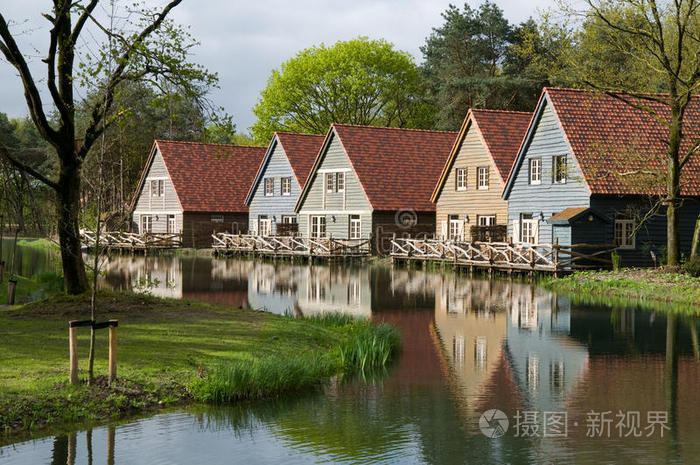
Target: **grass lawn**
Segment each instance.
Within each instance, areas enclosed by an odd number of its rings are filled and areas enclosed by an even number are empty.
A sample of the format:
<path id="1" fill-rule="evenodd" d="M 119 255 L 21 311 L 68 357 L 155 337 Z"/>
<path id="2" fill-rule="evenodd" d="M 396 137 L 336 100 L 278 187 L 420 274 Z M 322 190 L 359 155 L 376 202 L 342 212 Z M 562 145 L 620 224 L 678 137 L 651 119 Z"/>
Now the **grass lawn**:
<path id="1" fill-rule="evenodd" d="M 89 296 L 70 297 L 62 295 L 16 307 L 0 307 L 0 432 L 5 431 L 5 442 L 16 439 L 17 435 L 49 425 L 59 426 L 77 422 L 101 420 L 156 408 L 163 405 L 193 400 L 192 386 L 225 363 L 243 367 L 256 365 L 260 360 L 283 360 L 293 357 L 298 363 L 300 356 L 326 357 L 326 371 L 330 360 L 341 360 L 339 345 L 351 338 L 353 327 L 360 324 L 342 318 L 318 319 L 298 319 L 249 310 L 183 300 L 162 299 L 145 295 L 109 292 L 100 295 L 98 321 L 118 318 L 118 384 L 107 388 L 104 378 L 98 379 L 95 387 L 68 385 L 68 320 L 89 318 Z M 96 348 L 95 374 L 107 375 L 107 330 L 99 330 Z M 80 377 L 86 377 L 90 329 L 79 328 Z M 333 362 L 337 371 L 341 364 Z M 258 398 L 266 393 L 258 392 Z"/>
<path id="2" fill-rule="evenodd" d="M 562 278 L 545 278 L 542 283 L 545 287 L 555 291 L 572 293 L 581 296 L 606 299 L 622 303 L 640 303 L 656 308 L 694 314 L 700 313 L 700 279 L 675 270 L 629 268 L 618 271 L 592 271 L 578 272 Z"/>

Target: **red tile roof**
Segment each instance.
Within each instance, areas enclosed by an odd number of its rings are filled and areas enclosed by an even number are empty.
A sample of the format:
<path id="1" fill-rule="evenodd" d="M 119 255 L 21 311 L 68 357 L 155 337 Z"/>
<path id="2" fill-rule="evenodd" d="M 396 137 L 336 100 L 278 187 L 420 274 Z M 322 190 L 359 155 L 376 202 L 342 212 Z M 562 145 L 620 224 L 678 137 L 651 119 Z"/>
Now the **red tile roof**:
<path id="1" fill-rule="evenodd" d="M 497 110 L 473 109 L 471 113 L 479 128 L 501 177 L 504 182 L 507 178 L 508 174 L 529 126 L 533 113 Z"/>
<path id="2" fill-rule="evenodd" d="M 519 148 L 529 126 L 532 116 L 531 112 L 519 112 L 499 110 L 470 109 L 467 114 L 449 155 L 444 164 L 441 175 L 434 187 L 431 200 L 437 203 L 437 198 L 447 177 L 469 127 L 470 121 L 474 121 L 479 130 L 501 178 L 505 183 L 511 167 L 518 153 Z"/>
<path id="3" fill-rule="evenodd" d="M 315 159 L 322 146 L 325 139 L 325 135 L 304 134 L 284 132 L 275 132 L 278 138 L 290 163 L 300 187 L 303 189 Z"/>
<path id="4" fill-rule="evenodd" d="M 548 97 L 559 120 L 586 182 L 592 194 L 663 194 L 665 190 L 663 183 L 669 130 L 643 110 L 639 110 L 613 96 L 587 90 L 545 88 L 543 92 Z M 680 153 L 687 153 L 692 143 L 700 138 L 700 95 L 691 100 L 685 113 L 684 132 Z M 700 153 L 696 152 L 683 169 L 681 179 L 681 195 L 700 196 Z M 642 104 L 652 109 L 665 121 L 670 121 L 670 112 L 667 105 L 645 99 Z M 636 98 L 617 94 L 638 103 L 643 101 Z M 664 94 L 654 94 L 656 98 L 665 98 Z"/>
<path id="5" fill-rule="evenodd" d="M 431 203 L 430 199 L 433 188 L 456 137 L 455 132 L 333 124 L 332 126 L 347 154 L 363 188 L 374 210 L 383 211 L 403 210 L 426 211 L 435 211 L 435 205 Z"/>
<path id="6" fill-rule="evenodd" d="M 161 154 L 180 201 L 182 207 L 185 212 L 246 212 L 245 199 L 248 189 L 254 178 L 257 169 L 266 151 L 265 147 L 208 144 L 157 140 L 154 144 Z"/>

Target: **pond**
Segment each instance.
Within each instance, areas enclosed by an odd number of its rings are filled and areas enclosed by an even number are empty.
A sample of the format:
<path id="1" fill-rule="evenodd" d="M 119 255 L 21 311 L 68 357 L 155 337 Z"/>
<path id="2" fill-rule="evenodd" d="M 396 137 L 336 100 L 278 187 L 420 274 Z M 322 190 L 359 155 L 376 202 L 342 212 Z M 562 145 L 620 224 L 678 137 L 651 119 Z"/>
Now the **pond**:
<path id="1" fill-rule="evenodd" d="M 400 358 L 384 378 L 346 383 L 332 381 L 322 393 L 281 401 L 244 404 L 226 408 L 193 407 L 75 433 L 14 444 L 0 449 L 0 464 L 256 463 L 421 463 L 430 464 L 475 463 L 519 464 L 536 463 L 690 463 L 700 458 L 700 358 L 696 319 L 670 316 L 637 308 L 582 304 L 529 284 L 383 266 L 296 265 L 199 256 L 110 257 L 102 285 L 116 289 L 134 289 L 167 297 L 199 299 L 238 307 L 249 306 L 274 312 L 304 315 L 338 311 L 388 322 L 398 326 L 404 339 Z"/>

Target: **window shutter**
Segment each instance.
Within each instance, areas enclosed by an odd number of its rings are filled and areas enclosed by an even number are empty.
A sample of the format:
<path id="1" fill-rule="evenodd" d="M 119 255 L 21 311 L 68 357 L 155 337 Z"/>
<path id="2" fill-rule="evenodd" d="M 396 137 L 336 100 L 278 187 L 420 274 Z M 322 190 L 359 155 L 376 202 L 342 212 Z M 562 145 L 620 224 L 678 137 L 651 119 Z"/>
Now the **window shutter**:
<path id="1" fill-rule="evenodd" d="M 534 244 L 539 244 L 539 221 L 534 221 L 533 224 L 533 232 Z"/>
<path id="2" fill-rule="evenodd" d="M 458 225 L 457 235 L 460 240 L 464 240 L 464 222 L 459 220 Z"/>
<path id="3" fill-rule="evenodd" d="M 443 220 L 441 223 L 441 239 L 446 239 L 448 234 L 448 224 L 447 220 Z"/>
<path id="4" fill-rule="evenodd" d="M 518 220 L 513 220 L 512 223 L 512 231 L 513 229 L 512 235 L 512 239 L 514 243 L 519 243 L 520 241 L 520 221 Z"/>

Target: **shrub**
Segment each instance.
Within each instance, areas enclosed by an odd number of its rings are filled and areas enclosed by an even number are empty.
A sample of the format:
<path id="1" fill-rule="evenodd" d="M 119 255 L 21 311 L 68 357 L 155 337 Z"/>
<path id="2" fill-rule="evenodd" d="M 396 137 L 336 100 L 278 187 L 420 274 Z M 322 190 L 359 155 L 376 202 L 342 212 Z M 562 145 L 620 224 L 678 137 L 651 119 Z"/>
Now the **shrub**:
<path id="1" fill-rule="evenodd" d="M 683 265 L 683 269 L 689 274 L 694 277 L 700 277 L 700 256 L 696 255 L 689 260 Z"/>

